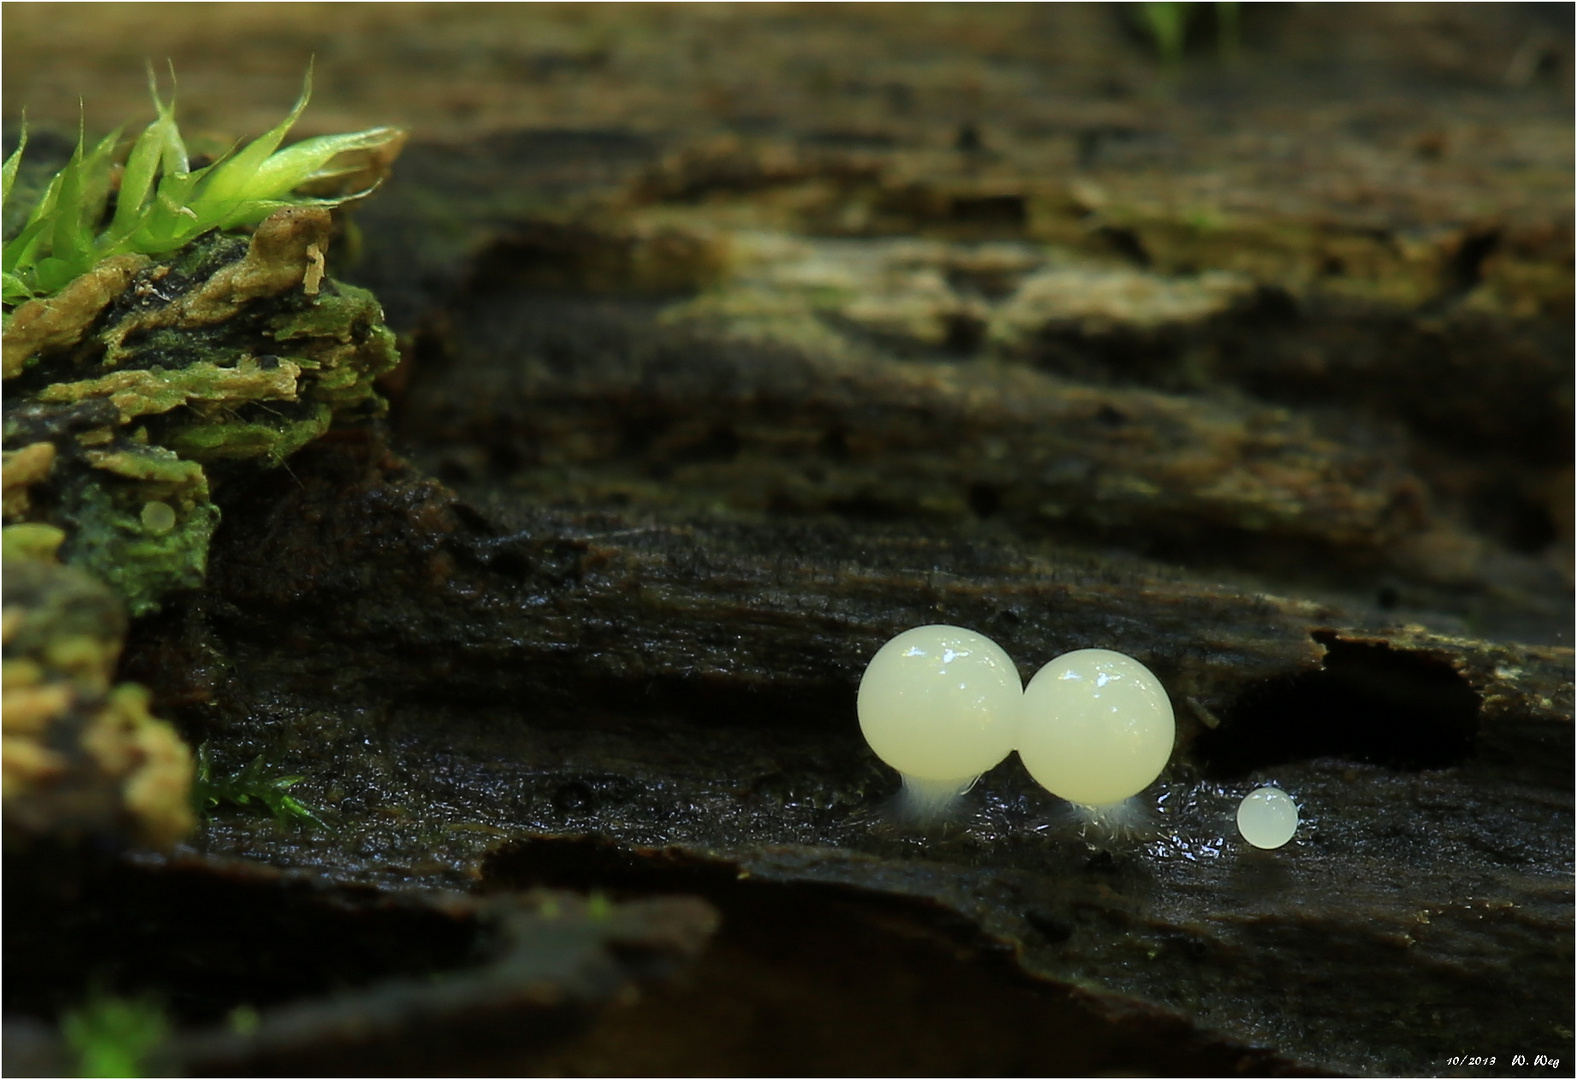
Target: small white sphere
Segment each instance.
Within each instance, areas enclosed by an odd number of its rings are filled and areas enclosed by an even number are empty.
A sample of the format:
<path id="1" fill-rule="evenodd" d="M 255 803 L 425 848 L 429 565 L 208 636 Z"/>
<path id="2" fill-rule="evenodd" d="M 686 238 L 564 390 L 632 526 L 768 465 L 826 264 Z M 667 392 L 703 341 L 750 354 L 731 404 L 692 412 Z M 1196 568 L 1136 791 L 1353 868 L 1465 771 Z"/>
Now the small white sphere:
<path id="1" fill-rule="evenodd" d="M 1132 657 L 1103 648 L 1072 651 L 1048 663 L 1033 677 L 1025 691 L 1023 728 L 1017 750 L 1029 774 L 1051 793 L 1075 803 L 1096 807 L 1118 802 L 1139 793 L 1158 776 L 1171 756 L 1176 725 L 1169 697 L 1154 674 Z"/>
<path id="2" fill-rule="evenodd" d="M 1265 785 L 1255 790 L 1242 800 L 1236 815 L 1238 828 L 1244 839 L 1252 846 L 1263 849 L 1279 848 L 1291 840 L 1297 829 L 1299 817 L 1297 805 L 1292 798 L 1279 788 Z"/>
<path id="3" fill-rule="evenodd" d="M 1018 669 L 1000 646 L 985 636 L 953 625 L 928 625 L 907 630 L 887 642 L 869 662 L 858 691 L 857 708 L 861 730 L 876 755 L 911 781 L 927 782 L 928 789 L 952 783 L 955 792 L 1003 760 L 1013 748 L 1018 732 L 1023 696 Z"/>
<path id="4" fill-rule="evenodd" d="M 151 501 L 144 504 L 140 514 L 140 521 L 147 532 L 158 535 L 170 532 L 177 523 L 177 516 L 173 508 L 163 501 Z"/>

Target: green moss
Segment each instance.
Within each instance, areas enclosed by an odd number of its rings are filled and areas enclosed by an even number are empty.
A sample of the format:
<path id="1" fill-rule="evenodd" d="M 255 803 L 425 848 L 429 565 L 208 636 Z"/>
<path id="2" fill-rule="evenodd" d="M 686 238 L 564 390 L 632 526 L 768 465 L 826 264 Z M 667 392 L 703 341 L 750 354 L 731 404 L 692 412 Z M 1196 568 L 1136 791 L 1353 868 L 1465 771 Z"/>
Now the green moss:
<path id="1" fill-rule="evenodd" d="M 171 433 L 167 440 L 177 452 L 196 460 L 207 462 L 222 459 L 259 459 L 276 465 L 328 430 L 333 418 L 332 409 L 324 402 L 308 405 L 308 416 L 294 420 L 281 416 L 267 420 L 235 421 L 218 421 L 185 427 Z"/>
<path id="2" fill-rule="evenodd" d="M 270 323 L 270 336 L 285 351 L 298 344 L 303 347 L 299 363 L 310 372 L 305 378 L 309 396 L 330 405 L 335 412 L 342 412 L 375 400 L 374 379 L 392 368 L 398 358 L 395 336 L 384 324 L 381 306 L 369 291 L 334 281 L 312 304 L 283 314 Z"/>
<path id="3" fill-rule="evenodd" d="M 307 270 L 327 242 L 329 220 L 296 212 L 263 224 L 238 259 L 233 239 L 214 235 L 164 264 L 145 264 L 114 284 L 118 290 L 81 308 L 81 330 L 17 317 L 8 336 L 18 388 L 8 387 L 5 444 L 8 451 L 47 442 L 56 449 L 52 467 L 14 503 L 25 520 L 67 530 L 62 557 L 114 586 L 135 616 L 154 611 L 169 592 L 202 585 L 209 541 L 218 520 L 204 466 L 215 461 L 250 462 L 272 468 L 329 429 L 337 418 L 381 413 L 374 380 L 399 360 L 393 336 L 382 323 L 382 310 L 371 293 L 323 279 L 308 293 Z"/>
<path id="4" fill-rule="evenodd" d="M 381 321 L 381 308 L 368 290 L 336 282 L 331 292 L 327 290 L 311 304 L 279 316 L 270 322 L 271 337 L 280 342 L 304 339 L 325 339 L 343 343 L 352 342 L 374 324 Z"/>
<path id="5" fill-rule="evenodd" d="M 367 193 L 376 183 L 347 194 L 316 198 L 295 192 L 358 173 L 358 169 L 334 161 L 352 153 L 392 156 L 405 138 L 402 130 L 387 127 L 304 140 L 285 149 L 278 148 L 310 100 L 312 75 L 309 67 L 300 99 L 283 121 L 261 137 L 222 156 L 211 165 L 192 170 L 175 118 L 174 103 L 161 100 L 150 69 L 149 80 L 157 118 L 137 137 L 117 170 L 120 128 L 88 149 L 82 130 L 71 159 L 41 191 L 34 190 L 30 211 L 4 245 L 4 299 L 7 305 L 55 293 L 105 258 L 134 253 L 157 256 L 176 251 L 207 232 L 258 224 L 280 208 L 290 206 L 334 206 Z M 19 144 L 4 165 L 4 202 L 10 219 L 10 198 L 27 142 L 25 129 Z M 111 190 L 116 194 L 113 212 L 107 210 Z"/>
<path id="6" fill-rule="evenodd" d="M 65 537 L 65 531 L 53 526 L 34 523 L 25 523 L 6 527 L 0 535 L 3 541 L 3 560 L 8 561 L 53 562 Z"/>
<path id="7" fill-rule="evenodd" d="M 219 520 L 203 465 L 220 460 L 273 468 L 327 430 L 336 418 L 382 413 L 373 381 L 399 360 L 375 297 L 323 276 L 332 228 L 327 209 L 366 193 L 380 182 L 405 136 L 393 127 L 311 139 L 279 149 L 310 94 L 310 70 L 306 89 L 288 117 L 263 137 L 225 153 L 211 166 L 191 170 L 172 107 L 153 94 L 158 118 L 136 139 L 119 165 L 113 135 L 89 149 L 81 137 L 70 161 L 45 183 L 22 160 L 22 146 L 5 162 L 5 301 L 4 364 L 7 462 L 6 522 L 58 530 L 62 557 L 113 586 L 135 616 L 156 610 L 163 595 L 202 584 L 210 537 Z M 6 539 L 20 551 L 49 539 L 36 531 Z M 222 230 L 256 227 L 248 240 Z M 9 197 L 13 192 L 28 199 L 26 215 Z"/>
<path id="8" fill-rule="evenodd" d="M 235 1007 L 227 1014 L 226 1024 L 233 1033 L 242 1037 L 248 1037 L 255 1033 L 261 1025 L 261 1018 L 255 1007 L 243 1004 Z"/>
<path id="9" fill-rule="evenodd" d="M 59 565 L 48 559 L 11 560 L 8 550 L 4 568 L 5 606 L 26 613 L 5 644 L 7 657 L 32 658 L 48 669 L 60 666 L 56 662 L 62 655 L 91 652 L 104 661 L 98 665 L 67 664 L 68 671 L 78 674 L 88 685 L 107 685 L 127 627 L 122 604 L 102 582 L 81 571 Z M 8 549 L 17 535 L 40 537 L 49 526 L 23 525 L 4 529 Z M 83 641 L 92 647 L 84 651 Z"/>
<path id="10" fill-rule="evenodd" d="M 89 572 L 112 587 L 123 598 L 132 617 L 158 610 L 160 598 L 174 590 L 199 588 L 205 578 L 209 542 L 221 514 L 206 498 L 206 482 L 202 486 L 202 498 L 170 507 L 175 511 L 175 525 L 155 532 L 144 520 L 147 488 L 137 485 L 86 482 L 73 491 L 74 498 L 62 508 L 62 516 L 74 526 L 61 554 L 66 562 Z"/>
<path id="11" fill-rule="evenodd" d="M 312 808 L 289 794 L 286 790 L 306 778 L 300 775 L 269 775 L 272 771 L 261 754 L 237 771 L 222 775 L 215 772 L 206 743 L 196 753 L 196 775 L 192 790 L 193 806 L 204 815 L 226 804 L 246 810 L 266 810 L 280 823 L 330 829 Z"/>
<path id="12" fill-rule="evenodd" d="M 67 1013 L 61 1020 L 62 1035 L 76 1056 L 79 1075 L 85 1077 L 137 1077 L 149 1075 L 148 1062 L 171 1031 L 163 1006 L 151 999 L 95 995 L 80 1007 Z"/>

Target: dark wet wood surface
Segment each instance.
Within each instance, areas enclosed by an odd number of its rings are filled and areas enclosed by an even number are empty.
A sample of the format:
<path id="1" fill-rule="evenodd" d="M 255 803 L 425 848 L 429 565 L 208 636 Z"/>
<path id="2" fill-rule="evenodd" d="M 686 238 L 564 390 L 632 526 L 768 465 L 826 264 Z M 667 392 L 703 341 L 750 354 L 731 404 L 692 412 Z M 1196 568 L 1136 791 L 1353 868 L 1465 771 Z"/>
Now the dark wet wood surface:
<path id="1" fill-rule="evenodd" d="M 360 258 L 335 272 L 376 290 L 403 342 L 387 426 L 331 433 L 270 477 L 215 485 L 224 512 L 205 591 L 134 627 L 122 673 L 154 688 L 156 708 L 232 766 L 260 754 L 307 779 L 295 790 L 331 815 L 332 834 L 221 812 L 170 862 L 134 863 L 142 903 L 231 882 L 234 937 L 151 927 L 116 970 L 177 994 L 207 978 L 225 1003 L 258 1005 L 259 1032 L 225 1041 L 194 1012 L 179 1048 L 192 1069 L 345 1069 L 356 1025 L 426 1024 L 460 1072 L 739 1074 L 1355 1073 L 1517 1075 L 1512 1054 L 1571 1059 L 1571 61 L 1569 13 L 1468 6 L 1248 8 L 1238 59 L 1219 61 L 1208 25 L 1179 73 L 1166 75 L 1119 12 L 1103 7 L 607 8 L 161 7 L 171 25 L 128 39 L 177 60 L 184 115 L 223 132 L 260 129 L 282 111 L 307 50 L 319 56 L 313 126 L 411 125 L 414 141 L 379 199 L 358 212 Z M 972 626 L 1000 642 L 1027 676 L 1058 653 L 1090 645 L 1129 651 L 1157 671 L 1178 709 L 1178 748 L 1129 835 L 1092 829 L 1009 760 L 986 776 L 949 825 L 918 831 L 888 817 L 896 781 L 859 739 L 853 694 L 866 659 L 892 633 L 928 621 Z M 384 916 L 361 918 L 338 1005 L 321 996 L 335 977 L 260 982 L 244 961 L 253 906 L 317 889 L 267 963 L 289 966 L 346 904 L 404 905 L 477 938 L 471 966 L 549 947 L 517 929 L 553 896 L 608 898 L 702 897 L 696 909 L 629 915 L 635 947 L 583 934 L 583 967 L 418 992 L 391 979 Z M 119 115 L 140 97 L 140 62 L 111 41 L 128 10 L 7 7 L 6 98 L 36 121 Z M 1247 849 L 1232 824 L 1238 798 L 1263 781 L 1294 793 L 1304 813 L 1297 840 L 1275 853 Z M 80 902 L 112 928 L 136 925 L 122 886 L 93 879 Z M 83 917 L 47 889 L 76 871 L 39 868 L 39 925 Z M 113 930 L 66 958 L 83 973 L 121 940 Z M 160 966 L 193 939 L 215 959 Z M 25 989 L 54 1007 L 70 980 Z M 1498 1057 L 1490 1070 L 1450 1065 L 1471 1053 Z M 76 12 L 52 37 L 43 10 Z M 234 859 L 274 868 L 237 879 Z"/>

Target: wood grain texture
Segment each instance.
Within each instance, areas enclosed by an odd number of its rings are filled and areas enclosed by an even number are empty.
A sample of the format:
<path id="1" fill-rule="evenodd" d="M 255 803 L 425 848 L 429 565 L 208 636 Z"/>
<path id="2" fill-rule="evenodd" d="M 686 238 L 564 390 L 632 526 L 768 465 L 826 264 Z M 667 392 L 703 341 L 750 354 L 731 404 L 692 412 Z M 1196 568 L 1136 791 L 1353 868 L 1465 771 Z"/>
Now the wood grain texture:
<path id="1" fill-rule="evenodd" d="M 334 815 L 335 833 L 293 833 L 239 814 L 213 818 L 191 858 L 265 860 L 321 885 L 410 899 L 434 888 L 514 896 L 533 888 L 706 898 L 723 923 L 684 981 L 588 1011 L 580 1035 L 476 1053 L 454 1070 L 554 1073 L 1512 1073 L 1511 1054 L 1572 1058 L 1571 61 L 1569 15 L 1478 4 L 1246 7 L 1239 59 L 1223 63 L 1202 20 L 1180 73 L 1163 74 L 1123 10 L 1100 6 L 396 7 L 137 6 L 170 17 L 157 50 L 174 54 L 194 117 L 225 132 L 266 127 L 314 48 L 321 92 L 306 120 L 327 130 L 399 122 L 414 138 L 384 191 L 358 213 L 360 261 L 329 270 L 375 290 L 403 338 L 388 427 L 330 432 L 273 475 L 227 487 L 206 590 L 134 630 L 124 667 L 189 734 L 235 765 L 263 753 L 307 777 L 296 790 Z M 886 815 L 896 782 L 859 740 L 853 694 L 866 659 L 894 632 L 931 621 L 987 632 L 1030 674 L 1060 652 L 1097 645 L 1132 653 L 1160 675 L 1179 714 L 1178 748 L 1128 833 L 1095 828 L 1008 761 L 987 775 L 947 827 L 917 834 Z M 141 77 L 115 67 L 118 6 L 46 33 L 40 6 L 7 8 L 6 98 L 55 121 L 111 108 Z M 1303 808 L 1299 837 L 1276 853 L 1248 850 L 1231 825 L 1238 799 L 1262 781 L 1279 783 Z M 290 1048 L 290 1061 L 338 1060 L 344 1046 L 314 1034 Z M 1450 1064 L 1470 1053 L 1497 1056 L 1489 1070 Z"/>

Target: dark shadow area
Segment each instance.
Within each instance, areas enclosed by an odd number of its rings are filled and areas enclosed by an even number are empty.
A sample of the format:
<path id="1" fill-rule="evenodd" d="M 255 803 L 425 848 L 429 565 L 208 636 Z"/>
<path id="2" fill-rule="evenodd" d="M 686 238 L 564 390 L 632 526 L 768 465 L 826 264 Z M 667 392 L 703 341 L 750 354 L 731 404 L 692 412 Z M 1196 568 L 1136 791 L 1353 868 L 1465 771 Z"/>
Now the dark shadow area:
<path id="1" fill-rule="evenodd" d="M 470 291 L 478 294 L 500 289 L 547 293 L 569 292 L 607 295 L 669 296 L 686 294 L 703 284 L 717 269 L 718 254 L 701 241 L 685 233 L 659 232 L 651 236 L 603 232 L 587 225 L 524 221 L 510 230 L 476 258 L 471 271 Z"/>
<path id="2" fill-rule="evenodd" d="M 1249 691 L 1225 715 L 1219 728 L 1202 733 L 1194 746 L 1208 772 L 1221 777 L 1239 777 L 1261 767 L 1321 757 L 1334 757 L 1408 770 L 1444 768 L 1463 763 L 1472 752 L 1479 727 L 1479 697 L 1456 671 L 1440 660 L 1379 645 L 1342 641 L 1334 632 L 1322 631 L 1312 634 L 1328 650 L 1322 669 L 1269 682 Z"/>
<path id="3" fill-rule="evenodd" d="M 537 887 L 610 890 L 618 899 L 665 891 L 702 894 L 723 913 L 722 929 L 683 984 L 604 1015 L 585 1035 L 543 1065 L 544 1073 L 562 1075 L 1085 1075 L 1136 1070 L 1152 1075 L 1285 1075 L 1287 1064 L 1265 1052 L 1216 1044 L 1210 1047 L 1181 1017 L 1155 1008 L 1105 1016 L 1098 1001 L 1070 988 L 1033 979 L 1019 969 L 1006 948 L 954 912 L 927 901 L 827 884 L 760 880 L 727 861 L 706 859 L 668 849 L 631 849 L 596 839 L 537 839 L 496 851 L 482 869 L 484 890 Z"/>
<path id="4" fill-rule="evenodd" d="M 228 875 L 192 863 L 140 866 L 119 861 L 88 859 L 62 849 L 36 849 L 6 856 L 4 899 L 7 922 L 4 980 L 6 1014 L 51 1018 L 98 990 L 128 995 L 154 994 L 181 1023 L 215 1022 L 240 1005 L 262 1007 L 362 986 L 384 979 L 454 969 L 480 959 L 477 922 L 377 893 L 288 881 L 254 870 Z"/>
<path id="5" fill-rule="evenodd" d="M 1482 282 L 1484 261 L 1495 251 L 1501 240 L 1501 232 L 1497 229 L 1470 231 L 1464 236 L 1457 249 L 1444 268 L 1443 275 L 1441 301 L 1457 299 L 1465 295 Z"/>

